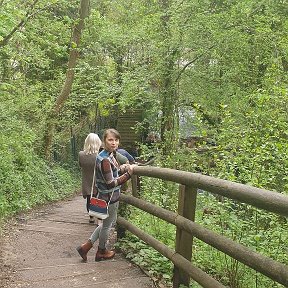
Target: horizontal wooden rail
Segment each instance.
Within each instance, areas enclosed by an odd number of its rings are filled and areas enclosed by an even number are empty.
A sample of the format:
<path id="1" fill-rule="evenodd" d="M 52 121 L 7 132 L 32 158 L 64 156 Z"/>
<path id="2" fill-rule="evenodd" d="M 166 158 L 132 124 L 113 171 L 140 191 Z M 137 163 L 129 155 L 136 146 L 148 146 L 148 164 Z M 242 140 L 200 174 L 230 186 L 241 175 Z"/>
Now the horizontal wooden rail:
<path id="1" fill-rule="evenodd" d="M 176 254 L 186 259 L 185 264 L 191 268 L 180 266 L 174 261 L 175 265 L 173 287 L 179 287 L 181 283 L 189 286 L 189 279 L 187 276 L 192 278 L 205 287 L 210 287 L 208 277 L 204 271 L 200 278 L 195 277 L 195 266 L 191 262 L 191 253 L 184 252 L 183 245 L 192 245 L 193 236 L 222 252 L 226 254 L 275 281 L 288 287 L 288 267 L 284 264 L 276 261 L 252 250 L 228 238 L 218 234 L 194 222 L 194 215 L 196 204 L 197 189 L 201 189 L 205 191 L 220 195 L 244 203 L 249 204 L 258 208 L 284 216 L 288 217 L 288 197 L 283 194 L 215 178 L 199 174 L 166 168 L 136 166 L 134 170 L 134 175 L 156 178 L 181 184 L 178 197 L 178 213 L 166 210 L 138 198 L 126 195 L 121 195 L 120 200 L 147 212 L 176 226 L 177 227 L 176 240 Z M 173 261 L 172 256 L 166 251 L 164 247 L 160 248 L 158 244 L 149 235 L 145 235 L 130 224 L 120 220 L 119 224 L 123 224 L 126 228 L 149 244 L 165 256 Z M 188 237 L 185 233 L 189 233 L 192 237 Z M 133 191 L 134 196 L 139 195 Z M 191 192 L 194 196 L 191 199 Z"/>
<path id="2" fill-rule="evenodd" d="M 217 281 L 212 277 L 194 265 L 189 261 L 159 241 L 141 230 L 121 217 L 118 217 L 117 222 L 120 225 L 125 228 L 138 237 L 169 259 L 176 265 L 181 268 L 187 273 L 197 282 L 201 285 L 207 288 L 224 288 L 226 287 Z"/>
<path id="3" fill-rule="evenodd" d="M 285 265 L 273 260 L 229 239 L 205 228 L 200 225 L 181 216 L 176 213 L 157 206 L 146 201 L 127 195 L 121 195 L 120 200 L 147 212 L 176 226 L 190 233 L 197 238 L 248 266 L 276 281 L 284 285 L 288 286 L 288 266 Z"/>
<path id="4" fill-rule="evenodd" d="M 147 167 L 140 167 L 136 166 L 133 171 L 136 175 L 153 177 L 182 184 L 189 186 L 193 186 L 212 193 L 224 196 L 231 199 L 237 200 L 244 203 L 249 204 L 262 209 L 288 217 L 288 197 L 279 193 L 257 188 L 251 186 L 214 178 L 212 177 L 194 173 L 172 169 L 146 166 Z"/>

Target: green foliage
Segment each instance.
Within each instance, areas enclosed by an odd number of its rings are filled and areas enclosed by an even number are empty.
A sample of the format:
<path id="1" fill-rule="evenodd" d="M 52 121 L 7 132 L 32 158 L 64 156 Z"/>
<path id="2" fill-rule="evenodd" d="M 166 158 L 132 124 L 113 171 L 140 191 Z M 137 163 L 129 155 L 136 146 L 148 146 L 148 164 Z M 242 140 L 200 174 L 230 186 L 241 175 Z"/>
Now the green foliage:
<path id="1" fill-rule="evenodd" d="M 179 81 L 174 101 L 177 102 L 179 111 L 186 109 L 194 112 L 191 119 L 186 118 L 186 127 L 190 126 L 191 136 L 200 136 L 204 140 L 192 148 L 177 148 L 158 163 L 159 166 L 169 167 L 192 172 L 199 172 L 220 178 L 280 192 L 287 194 L 287 157 L 288 153 L 287 134 L 287 63 L 287 20 L 284 15 L 287 10 L 282 1 L 267 2 L 251 1 L 230 2 L 182 1 L 180 6 L 176 0 L 166 14 L 170 17 L 168 25 L 174 36 L 162 42 L 157 19 L 158 15 L 155 8 L 152 18 L 154 26 L 153 32 L 145 25 L 146 31 L 150 38 L 149 53 L 152 65 L 146 67 L 154 78 L 147 96 L 154 97 L 153 88 L 159 88 L 159 75 L 164 72 L 160 64 L 165 57 L 158 59 L 162 47 L 177 47 L 178 61 L 171 73 L 173 79 Z M 284 263 L 287 262 L 287 252 L 284 244 L 287 239 L 287 223 L 281 218 L 229 201 L 221 202 L 205 194 L 198 202 L 198 216 L 197 221 L 213 230 Z M 195 252 L 193 256 L 198 265 L 231 287 L 280 287 L 266 278 L 257 274 L 241 264 L 199 241 L 195 240 Z M 155 204 L 174 210 L 178 192 L 176 188 L 159 180 L 142 179 L 143 189 L 142 196 Z M 138 225 L 162 241 L 167 243 L 167 236 L 174 240 L 174 234 L 164 226 L 163 232 L 161 227 L 153 228 L 154 223 L 144 214 L 133 213 L 131 217 Z M 159 127 L 154 124 L 162 108 L 159 103 L 150 107 L 152 128 Z M 125 86 L 130 88 L 137 76 L 129 77 L 125 76 Z M 214 146 L 209 145 L 209 139 L 213 139 Z M 142 148 L 146 156 L 150 151 Z M 208 209 L 212 214 L 202 214 Z M 176 126 L 172 132 L 178 134 Z M 272 225 L 269 223 L 277 223 L 277 227 Z M 189 128 L 184 132 L 189 135 Z M 158 95 L 157 100 L 164 95 Z"/>
<path id="2" fill-rule="evenodd" d="M 247 247 L 282 263 L 287 263 L 287 256 L 285 244 L 288 238 L 287 221 L 282 217 L 253 208 L 233 201 L 222 199 L 221 201 L 205 193 L 200 193 L 198 199 L 197 204 L 197 208 L 196 222 L 203 225 L 207 228 L 242 244 Z M 237 261 L 196 239 L 194 239 L 193 248 L 193 259 L 202 269 L 230 287 L 283 287 L 276 283 L 264 276 L 259 275 L 252 270 Z"/>
<path id="3" fill-rule="evenodd" d="M 75 78 L 71 95 L 65 103 L 55 130 L 54 154 L 66 164 L 48 164 L 40 157 L 43 153 L 43 135 L 47 124 L 45 119 L 61 89 L 65 76 L 69 54 L 71 29 L 78 14 L 79 1 L 71 0 L 38 1 L 36 7 L 31 7 L 32 1 L 11 0 L 1 2 L 0 29 L 0 44 L 25 17 L 22 24 L 1 48 L 0 59 L 1 96 L 0 101 L 0 193 L 0 217 L 43 203 L 60 198 L 74 190 L 78 179 L 70 169 L 84 137 L 99 124 L 96 116 L 116 118 L 117 109 L 124 111 L 132 107 L 144 108 L 144 121 L 134 128 L 141 131 L 150 130 L 167 137 L 169 141 L 155 144 L 153 149 L 141 144 L 141 156 L 145 159 L 152 155 L 160 155 L 163 147 L 169 152 L 157 158 L 156 165 L 209 175 L 287 194 L 288 188 L 287 98 L 288 45 L 287 30 L 288 26 L 286 1 L 198 1 L 194 0 L 172 1 L 165 8 L 162 1 L 115 1 L 109 0 L 91 1 L 91 11 L 79 48 L 80 57 L 75 70 Z M 203 192 L 198 198 L 197 222 L 279 261 L 287 262 L 287 223 L 284 219 L 229 201 L 219 201 Z M 273 283 L 195 239 L 193 259 L 198 265 L 231 287 L 279 287 Z M 178 187 L 172 183 L 142 178 L 142 196 L 151 202 L 176 212 Z M 130 238 L 125 245 L 130 246 L 134 254 L 129 254 L 136 262 L 150 268 L 153 275 L 163 274 L 168 283 L 172 272 L 169 262 L 142 243 Z M 169 246 L 174 247 L 175 228 L 135 209 L 130 216 L 131 221 Z M 178 137 L 197 136 L 201 139 L 193 148 L 177 146 Z M 70 142 L 75 140 L 76 145 L 73 157 L 69 148 Z M 182 126 L 177 123 L 179 116 L 186 113 Z M 169 128 L 168 134 L 159 127 Z"/>
<path id="4" fill-rule="evenodd" d="M 8 216 L 31 208 L 37 205 L 61 199 L 74 192 L 76 187 L 79 186 L 79 173 L 63 167 L 58 164 L 52 165 L 45 162 L 37 153 L 41 148 L 41 128 L 43 124 L 41 118 L 42 112 L 38 104 L 40 94 L 34 93 L 34 86 L 27 86 L 19 81 L 15 81 L 13 86 L 5 82 L 1 86 L 2 96 L 0 100 L 0 128 L 2 132 L 0 136 L 0 174 L 1 187 L 0 188 L 0 196 L 1 200 L 0 209 L 0 219 Z M 18 95 L 17 99 L 13 95 Z M 34 111 L 33 115 L 30 111 Z"/>
<path id="5" fill-rule="evenodd" d="M 238 111 L 237 116 L 232 115 L 232 112 L 228 112 L 227 116 L 223 117 L 221 132 L 218 137 L 220 147 L 218 147 L 219 155 L 214 157 L 215 164 L 217 168 L 216 176 L 243 183 L 248 183 L 254 186 L 260 187 L 281 192 L 287 191 L 287 180 L 285 176 L 287 173 L 288 156 L 287 129 L 287 95 L 285 89 L 278 89 L 269 93 L 265 91 L 259 91 L 253 95 L 249 95 L 245 108 Z M 236 129 L 239 131 L 236 135 L 232 132 Z"/>
<path id="6" fill-rule="evenodd" d="M 137 238 L 129 233 L 125 239 L 121 239 L 117 245 L 120 246 L 126 257 L 142 268 L 144 270 L 148 272 L 151 277 L 157 277 L 158 280 L 163 279 L 166 283 L 170 280 L 173 267 L 170 261 L 169 261 L 159 253 Z"/>
<path id="7" fill-rule="evenodd" d="M 223 235 L 251 249 L 282 263 L 287 263 L 288 259 L 286 244 L 288 239 L 288 224 L 285 218 L 233 201 L 213 196 L 207 192 L 199 190 L 197 201 L 196 220 L 197 223 L 221 235 Z M 246 266 L 199 240 L 194 237 L 193 246 L 193 258 L 192 262 L 203 270 L 229 287 L 283 287 L 276 283 L 268 278 L 250 269 Z M 151 235 L 172 249 L 175 249 L 175 227 L 146 213 L 141 212 L 137 209 L 133 209 L 129 215 L 129 220 L 145 232 Z M 152 203 L 175 211 L 175 205 L 171 205 L 171 199 L 167 202 L 163 202 L 163 198 L 160 193 L 155 193 L 155 191 L 163 191 L 161 180 L 149 179 L 142 177 L 142 183 L 141 197 Z M 121 249 L 123 242 L 125 252 L 128 249 L 131 259 L 140 266 L 144 266 L 148 264 L 152 265 L 143 254 L 150 255 L 149 253 L 139 252 L 148 248 L 133 243 L 129 249 L 130 241 L 134 242 L 130 236 L 120 243 Z M 170 198 L 173 194 L 176 203 L 177 201 L 177 189 L 170 186 Z M 157 272 L 167 275 L 172 272 L 168 269 L 162 269 Z M 164 278 L 170 284 L 170 277 Z M 164 262 L 168 262 L 160 257 L 159 261 Z"/>
<path id="8" fill-rule="evenodd" d="M 1 158 L 0 165 L 0 179 L 1 183 L 0 192 L 1 203 L 0 208 L 0 218 L 25 210 L 29 209 L 37 205 L 60 199 L 74 192 L 76 187 L 79 186 L 79 177 L 72 173 L 58 165 L 50 166 L 41 159 L 35 152 L 33 146 L 36 136 L 23 122 L 15 120 L 9 122 L 9 128 L 7 120 L 5 129 L 10 135 L 1 134 L 0 143 Z M 18 126 L 23 131 L 16 131 Z"/>

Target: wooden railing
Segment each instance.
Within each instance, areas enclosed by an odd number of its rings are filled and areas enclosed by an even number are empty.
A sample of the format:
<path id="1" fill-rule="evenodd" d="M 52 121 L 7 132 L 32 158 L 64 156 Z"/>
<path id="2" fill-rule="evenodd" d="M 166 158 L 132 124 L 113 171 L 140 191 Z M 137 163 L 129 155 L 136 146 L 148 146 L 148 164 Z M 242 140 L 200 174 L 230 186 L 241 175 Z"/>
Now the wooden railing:
<path id="1" fill-rule="evenodd" d="M 134 174 L 140 176 L 144 176 L 161 179 L 174 182 L 179 184 L 178 213 L 169 211 L 138 198 L 138 193 L 132 178 L 133 196 L 121 195 L 120 200 L 149 213 L 176 226 L 176 238 L 175 251 L 165 245 L 144 232 L 120 216 L 117 218 L 117 223 L 121 226 L 137 236 L 173 262 L 174 266 L 173 287 L 176 288 L 183 284 L 189 287 L 190 277 L 200 284 L 203 288 L 224 288 L 225 286 L 203 271 L 191 263 L 193 236 L 259 272 L 288 288 L 288 266 L 260 254 L 248 248 L 210 230 L 194 222 L 196 206 L 197 190 L 199 189 L 232 199 L 287 217 L 288 215 L 288 197 L 283 194 L 236 183 L 198 174 L 165 168 L 151 167 L 147 166 L 145 167 L 135 167 Z"/>

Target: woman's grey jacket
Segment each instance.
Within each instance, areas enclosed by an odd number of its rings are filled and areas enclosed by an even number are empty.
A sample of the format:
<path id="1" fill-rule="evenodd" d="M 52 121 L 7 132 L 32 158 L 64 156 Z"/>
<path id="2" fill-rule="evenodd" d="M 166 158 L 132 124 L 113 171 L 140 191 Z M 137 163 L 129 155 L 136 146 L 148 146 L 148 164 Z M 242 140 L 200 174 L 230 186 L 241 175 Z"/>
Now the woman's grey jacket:
<path id="1" fill-rule="evenodd" d="M 91 154 L 87 155 L 83 152 L 85 151 L 80 151 L 79 154 L 79 164 L 81 168 L 82 176 L 82 195 L 85 196 L 90 195 L 91 193 L 91 188 L 93 179 L 94 169 L 95 162 L 97 154 Z"/>

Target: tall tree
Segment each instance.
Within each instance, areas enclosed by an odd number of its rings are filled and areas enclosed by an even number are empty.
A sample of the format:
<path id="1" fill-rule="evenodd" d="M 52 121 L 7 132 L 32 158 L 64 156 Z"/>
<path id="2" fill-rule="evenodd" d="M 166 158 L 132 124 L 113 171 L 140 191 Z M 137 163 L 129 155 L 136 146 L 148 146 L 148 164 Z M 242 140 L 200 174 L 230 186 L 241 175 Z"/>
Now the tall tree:
<path id="1" fill-rule="evenodd" d="M 176 111 L 177 99 L 177 95 L 173 79 L 175 64 L 177 57 L 177 47 L 172 46 L 172 38 L 170 24 L 170 19 L 171 15 L 170 6 L 171 5 L 170 0 L 160 0 L 159 3 L 161 11 L 160 26 L 160 37 L 161 45 L 160 50 L 162 55 L 159 55 L 160 63 L 160 72 L 159 70 L 160 78 L 160 85 L 159 89 L 160 91 L 162 116 L 161 119 L 161 138 L 164 145 L 163 150 L 164 154 L 168 154 L 172 147 L 171 143 L 175 143 L 174 139 L 176 134 L 174 128 L 175 130 L 175 122 L 177 115 Z"/>
<path id="2" fill-rule="evenodd" d="M 80 41 L 85 19 L 88 15 L 90 0 L 81 0 L 79 10 L 79 17 L 74 28 L 70 47 L 71 47 L 65 81 L 61 91 L 56 100 L 53 107 L 48 115 L 47 124 L 47 129 L 46 129 L 44 142 L 45 148 L 45 155 L 46 159 L 50 159 L 51 154 L 51 150 L 55 125 L 55 123 L 60 112 L 71 91 L 75 73 L 75 69 L 78 57 L 79 57 L 79 51 Z"/>

